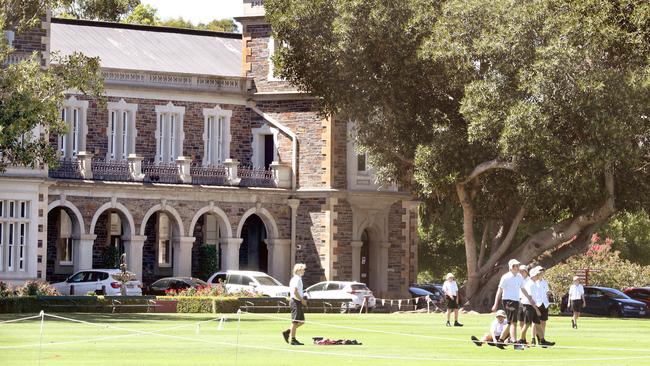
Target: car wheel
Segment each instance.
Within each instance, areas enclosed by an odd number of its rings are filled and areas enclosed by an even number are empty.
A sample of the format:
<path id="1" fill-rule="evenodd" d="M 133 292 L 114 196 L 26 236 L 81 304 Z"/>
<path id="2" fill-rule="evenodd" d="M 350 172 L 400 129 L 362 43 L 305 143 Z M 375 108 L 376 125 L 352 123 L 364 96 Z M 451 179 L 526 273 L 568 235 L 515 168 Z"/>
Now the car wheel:
<path id="1" fill-rule="evenodd" d="M 609 313 L 610 317 L 617 318 L 621 316 L 619 309 L 615 307 L 611 307 Z"/>

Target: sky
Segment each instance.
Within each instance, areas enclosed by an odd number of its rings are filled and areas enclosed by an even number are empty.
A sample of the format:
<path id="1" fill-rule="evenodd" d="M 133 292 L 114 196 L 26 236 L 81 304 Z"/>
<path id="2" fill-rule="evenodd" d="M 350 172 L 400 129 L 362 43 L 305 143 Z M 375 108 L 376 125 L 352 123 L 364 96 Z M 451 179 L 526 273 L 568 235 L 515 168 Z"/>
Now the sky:
<path id="1" fill-rule="evenodd" d="M 233 17 L 243 15 L 243 0 L 141 0 L 142 3 L 150 5 L 158 9 L 158 16 L 163 19 L 174 17 L 180 17 L 191 21 L 195 24 L 201 22 L 206 23 L 214 19 L 233 18 Z"/>

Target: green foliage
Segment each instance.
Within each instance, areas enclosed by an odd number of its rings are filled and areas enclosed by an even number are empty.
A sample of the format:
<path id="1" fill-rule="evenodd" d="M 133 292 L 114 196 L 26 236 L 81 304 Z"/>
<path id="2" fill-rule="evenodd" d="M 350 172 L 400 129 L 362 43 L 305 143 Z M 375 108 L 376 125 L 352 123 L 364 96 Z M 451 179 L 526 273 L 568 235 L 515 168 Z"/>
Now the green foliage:
<path id="1" fill-rule="evenodd" d="M 35 296 L 30 296 L 28 297 L 12 297 L 0 298 L 0 313 L 6 314 L 7 313 L 38 313 L 42 309 L 41 304 L 37 301 Z"/>
<path id="2" fill-rule="evenodd" d="M 540 234 L 539 245 L 521 248 L 523 241 L 564 218 L 576 220 L 605 205 L 608 194 L 604 176 L 614 176 L 615 209 L 634 211 L 648 206 L 650 191 L 650 6 L 646 0 L 608 1 L 416 0 L 393 1 L 371 0 L 265 0 L 265 10 L 278 40 L 290 43 L 275 55 L 280 76 L 317 98 L 323 112 L 356 122 L 355 141 L 366 151 L 381 180 L 396 180 L 422 199 L 442 218 L 461 228 L 460 223 L 482 225 L 492 221 L 507 226 L 521 206 L 526 210 L 511 247 L 493 259 L 501 264 L 514 254 L 535 258 L 548 250 L 544 245 L 560 246 L 559 241 Z M 433 266 L 447 261 L 446 252 L 455 257 L 457 235 L 434 227 L 440 220 L 431 215 L 424 223 L 423 254 L 435 257 L 423 268 L 443 273 Z M 466 188 L 472 208 L 465 217 L 449 209 L 460 204 L 457 187 Z M 468 238 L 480 236 L 467 227 L 464 244 L 468 253 L 476 252 Z M 477 176 L 471 175 L 478 166 L 492 162 L 497 163 Z M 467 267 L 473 270 L 481 265 L 467 257 Z M 602 224 L 610 215 L 603 215 L 595 225 Z M 492 268 L 481 268 L 482 274 L 493 273 Z M 580 231 L 588 232 L 594 227 L 585 225 Z"/>
<path id="3" fill-rule="evenodd" d="M 48 283 L 43 281 L 37 280 L 35 281 L 31 280 L 26 282 L 21 286 L 17 287 L 15 291 L 16 296 L 22 297 L 39 296 L 55 296 L 60 294 Z"/>
<path id="4" fill-rule="evenodd" d="M 573 257 L 562 263 L 546 271 L 545 276 L 549 284 L 554 297 L 557 302 L 567 292 L 572 282 L 572 276 L 589 268 L 589 285 L 609 287 L 620 289 L 631 287 L 646 286 L 650 284 L 650 266 L 645 266 L 622 259 L 619 252 L 611 249 L 611 239 L 607 238 L 603 241 L 596 233 L 592 240 L 593 244 L 587 253 Z"/>
<path id="5" fill-rule="evenodd" d="M 9 297 L 14 295 L 15 291 L 11 286 L 10 284 L 0 281 L 0 299 Z"/>
<path id="6" fill-rule="evenodd" d="M 139 4 L 131 13 L 121 21 L 125 23 L 161 26 L 190 29 L 205 30 L 227 32 L 237 32 L 237 26 L 233 19 L 216 19 L 206 23 L 193 24 L 192 22 L 181 17 L 176 18 L 160 19 L 157 14 L 157 9 L 147 4 Z"/>
<path id="7" fill-rule="evenodd" d="M 80 19 L 109 21 L 118 22 L 132 14 L 137 7 L 141 6 L 140 0 L 61 0 L 54 3 L 53 14 L 57 16 Z"/>
<path id="8" fill-rule="evenodd" d="M 74 90 L 100 97 L 103 90 L 103 81 L 99 72 L 99 60 L 76 53 L 64 57 L 53 53 L 50 57 L 51 65 L 47 68 L 42 68 L 40 57 L 36 52 L 30 59 L 0 68 L 0 152 L 0 172 L 4 171 L 8 165 L 20 165 L 32 167 L 38 167 L 44 164 L 56 165 L 58 161 L 56 148 L 50 144 L 47 138 L 48 134 L 56 134 L 65 133 L 65 125 L 60 119 L 60 110 L 66 91 Z M 55 4 L 55 1 L 7 1 L 0 9 L 0 29 L 14 29 L 19 33 L 38 26 L 47 6 Z M 0 64 L 5 64 L 14 51 L 8 44 L 3 31 L 0 35 Z M 32 133 L 40 125 L 40 133 Z"/>
<path id="9" fill-rule="evenodd" d="M 240 303 L 237 297 L 158 297 L 158 299 L 165 300 L 173 300 L 177 301 L 177 312 L 182 313 L 235 313 L 239 308 Z"/>
<path id="10" fill-rule="evenodd" d="M 108 245 L 103 248 L 102 255 L 102 261 L 104 268 L 111 269 L 115 269 L 119 268 L 120 262 L 120 255 L 119 251 L 117 247 L 113 245 Z"/>
<path id="11" fill-rule="evenodd" d="M 213 245 L 203 245 L 199 247 L 199 260 L 197 272 L 193 274 L 196 277 L 206 280 L 214 273 L 219 269 L 219 264 L 218 251 L 217 246 Z"/>
<path id="12" fill-rule="evenodd" d="M 420 242 L 418 250 L 418 265 L 420 269 L 427 272 L 432 278 L 430 282 L 442 282 L 448 272 L 454 273 L 460 284 L 467 275 L 467 269 L 466 265 L 460 214 L 459 210 L 453 207 L 443 213 L 442 211 L 430 209 L 429 205 L 426 201 L 422 206 L 420 219 L 419 232 Z"/>
<path id="13" fill-rule="evenodd" d="M 602 228 L 602 232 L 609 237 L 616 238 L 612 245 L 612 249 L 620 252 L 620 258 L 646 266 L 650 264 L 650 218 L 644 209 L 637 212 L 622 212 L 616 215 L 607 225 Z"/>

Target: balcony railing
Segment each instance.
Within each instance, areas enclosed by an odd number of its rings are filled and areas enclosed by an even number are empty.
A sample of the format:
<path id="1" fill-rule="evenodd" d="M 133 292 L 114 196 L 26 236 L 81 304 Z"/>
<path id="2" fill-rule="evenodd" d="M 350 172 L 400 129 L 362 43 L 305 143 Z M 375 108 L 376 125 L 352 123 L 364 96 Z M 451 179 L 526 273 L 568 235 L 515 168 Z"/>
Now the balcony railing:
<path id="1" fill-rule="evenodd" d="M 187 184 L 213 186 L 266 187 L 285 188 L 291 188 L 291 167 L 274 162 L 268 169 L 251 167 L 251 166 L 240 167 L 237 160 L 228 159 L 221 165 L 203 165 L 181 156 L 173 163 L 158 163 L 151 161 L 143 161 L 143 158 L 136 155 L 131 155 L 125 160 L 108 160 L 101 158 L 93 158 L 92 154 L 80 151 L 75 159 L 61 159 L 59 166 L 49 170 L 49 177 L 57 179 L 79 179 L 105 181 L 138 182 L 173 184 Z"/>
<path id="2" fill-rule="evenodd" d="M 258 168 L 249 166 L 247 167 L 239 167 L 238 172 L 239 178 L 241 179 L 239 185 L 246 187 L 274 187 L 273 173 L 270 169 Z"/>

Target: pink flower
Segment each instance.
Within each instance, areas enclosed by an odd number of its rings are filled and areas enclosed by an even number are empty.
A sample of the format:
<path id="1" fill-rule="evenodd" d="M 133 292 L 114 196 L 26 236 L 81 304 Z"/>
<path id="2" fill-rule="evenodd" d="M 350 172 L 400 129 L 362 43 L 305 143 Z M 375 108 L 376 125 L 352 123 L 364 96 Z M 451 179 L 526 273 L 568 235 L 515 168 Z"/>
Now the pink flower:
<path id="1" fill-rule="evenodd" d="M 614 240 L 608 237 L 605 240 L 605 244 L 609 246 L 611 246 L 613 244 Z"/>
<path id="2" fill-rule="evenodd" d="M 591 241 L 592 243 L 596 243 L 596 242 L 600 241 L 600 237 L 599 237 L 598 233 L 594 233 L 592 236 Z"/>

